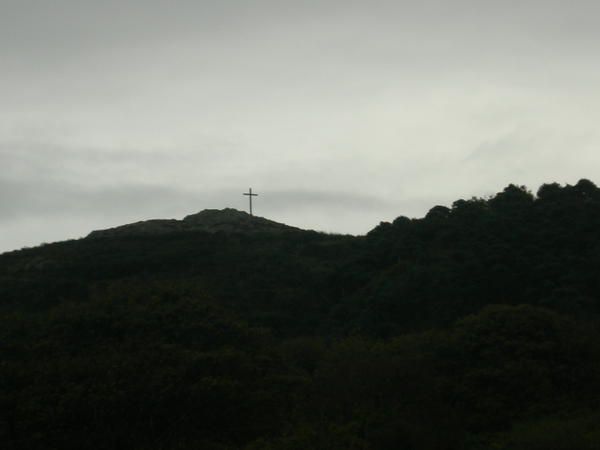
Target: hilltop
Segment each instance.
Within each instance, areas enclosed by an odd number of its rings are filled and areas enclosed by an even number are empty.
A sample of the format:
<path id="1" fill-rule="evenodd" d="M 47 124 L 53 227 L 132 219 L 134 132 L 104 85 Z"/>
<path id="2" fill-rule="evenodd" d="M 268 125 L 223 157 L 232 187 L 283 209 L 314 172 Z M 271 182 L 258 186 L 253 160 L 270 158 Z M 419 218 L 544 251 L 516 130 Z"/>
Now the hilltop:
<path id="1" fill-rule="evenodd" d="M 544 184 L 534 194 L 525 187 L 511 185 L 492 197 L 456 200 L 451 206 L 433 206 L 424 218 L 397 217 L 393 222 L 382 222 L 365 236 L 332 235 L 299 229 L 233 210 L 206 210 L 179 220 L 153 220 L 92 232 L 89 237 L 0 255 L 0 446 L 9 450 L 66 449 L 202 449 L 225 450 L 360 449 L 471 450 L 590 449 L 600 445 L 600 280 L 600 189 L 588 179 L 572 185 Z"/>
<path id="2" fill-rule="evenodd" d="M 137 235 L 155 235 L 182 232 L 190 232 L 199 231 L 211 233 L 222 232 L 237 233 L 278 232 L 297 229 L 293 227 L 260 217 L 252 216 L 247 213 L 230 208 L 220 209 L 207 209 L 195 214 L 189 215 L 182 220 L 169 219 L 165 220 L 161 219 L 142 221 L 109 229 L 92 231 L 87 238 L 106 238 Z"/>

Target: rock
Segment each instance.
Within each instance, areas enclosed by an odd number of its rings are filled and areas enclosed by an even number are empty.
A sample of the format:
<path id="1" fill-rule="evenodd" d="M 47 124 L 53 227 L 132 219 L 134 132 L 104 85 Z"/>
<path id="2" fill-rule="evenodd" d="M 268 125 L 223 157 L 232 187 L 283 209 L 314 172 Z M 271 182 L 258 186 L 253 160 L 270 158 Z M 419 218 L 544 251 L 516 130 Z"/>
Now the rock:
<path id="1" fill-rule="evenodd" d="M 90 233 L 86 238 L 100 238 L 130 236 L 159 235 L 179 232 L 198 231 L 213 233 L 220 232 L 244 233 L 263 232 L 279 232 L 289 230 L 299 230 L 297 228 L 256 216 L 251 216 L 247 213 L 230 208 L 221 210 L 213 209 L 204 210 L 198 213 L 186 216 L 183 220 L 162 220 L 158 219 L 138 222 L 104 230 L 97 230 Z"/>

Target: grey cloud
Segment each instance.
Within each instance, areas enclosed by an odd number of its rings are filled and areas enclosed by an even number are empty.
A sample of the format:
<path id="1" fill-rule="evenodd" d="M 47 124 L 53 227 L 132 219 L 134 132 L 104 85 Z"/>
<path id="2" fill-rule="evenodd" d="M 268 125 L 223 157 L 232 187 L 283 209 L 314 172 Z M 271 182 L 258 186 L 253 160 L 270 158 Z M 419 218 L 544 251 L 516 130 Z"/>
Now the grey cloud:
<path id="1" fill-rule="evenodd" d="M 16 59 L 29 68 L 62 65 L 61 61 L 78 61 L 85 67 L 94 58 L 110 59 L 125 48 L 135 64 L 140 57 L 147 63 L 152 61 L 143 49 L 166 45 L 171 52 L 189 46 L 202 59 L 213 49 L 244 59 L 244 54 L 257 41 L 264 50 L 270 50 L 298 69 L 302 64 L 302 56 L 318 57 L 320 53 L 326 56 L 318 61 L 325 63 L 332 58 L 338 63 L 345 61 L 355 62 L 400 64 L 407 71 L 417 60 L 424 64 L 433 54 L 447 64 L 457 61 L 468 63 L 476 55 L 489 61 L 503 53 L 504 59 L 533 50 L 540 52 L 551 41 L 554 48 L 572 43 L 593 47 L 593 41 L 600 33 L 594 19 L 600 10 L 596 1 L 575 1 L 568 4 L 552 0 L 505 2 L 467 0 L 449 2 L 440 0 L 416 2 L 400 1 L 303 1 L 156 1 L 140 0 L 95 2 L 91 1 L 57 0 L 50 2 L 5 0 L 0 7 L 0 48 L 6 62 Z M 165 54 L 159 53 L 158 58 L 164 60 Z M 399 58 L 406 58 L 406 66 Z M 354 70 L 365 70 L 356 65 Z"/>
<path id="2" fill-rule="evenodd" d="M 137 162 L 156 162 L 164 161 L 169 155 L 159 151 L 138 151 L 127 149 L 101 149 L 92 147 L 86 148 L 76 148 L 47 142 L 43 143 L 35 142 L 4 142 L 0 143 L 0 163 L 4 167 L 9 164 L 18 164 L 29 167 L 34 171 L 42 168 L 47 171 L 49 165 L 63 165 L 67 162 L 72 162 L 88 164 L 101 163 L 107 163 L 115 164 Z"/>
<path id="3" fill-rule="evenodd" d="M 33 218 L 42 221 L 48 218 L 75 217 L 112 217 L 122 221 L 172 215 L 183 215 L 208 207 L 217 207 L 228 199 L 218 188 L 209 192 L 198 189 L 191 190 L 177 182 L 164 182 L 165 176 L 152 176 L 164 172 L 168 166 L 172 170 L 195 163 L 207 169 L 220 158 L 227 158 L 227 150 L 220 151 L 219 158 L 192 150 L 181 150 L 177 152 L 124 150 L 118 149 L 80 148 L 50 144 L 15 142 L 3 142 L 0 147 L 0 223 Z"/>
<path id="4" fill-rule="evenodd" d="M 357 210 L 365 212 L 368 211 L 378 210 L 391 206 L 388 202 L 379 197 L 365 193 L 342 192 L 311 190 L 278 190 L 266 192 L 260 199 L 266 209 L 277 211 L 293 209 L 291 210 Z"/>
<path id="5" fill-rule="evenodd" d="M 27 66 L 35 64 L 39 67 L 62 66 L 71 61 L 102 57 L 127 48 L 138 54 L 145 47 L 171 43 L 180 45 L 182 41 L 195 39 L 197 48 L 202 49 L 207 41 L 212 44 L 217 39 L 234 44 L 239 43 L 235 36 L 253 32 L 279 19 L 278 15 L 298 20 L 301 16 L 309 14 L 317 2 L 305 2 L 300 8 L 298 2 L 252 1 L 206 1 L 184 0 L 169 1 L 159 0 L 129 0 L 125 1 L 107 0 L 101 2 L 82 0 L 56 0 L 49 2 L 26 0 L 4 0 L 0 6 L 0 48 L 5 56 L 19 64 Z"/>
<path id="6" fill-rule="evenodd" d="M 12 181 L 0 180 L 0 222 L 12 221 L 25 217 L 36 217 L 40 219 L 50 216 L 124 216 L 138 215 L 142 217 L 162 213 L 167 214 L 183 209 L 201 205 L 204 199 L 200 195 L 163 186 L 141 185 L 129 185 L 92 189 L 66 183 L 28 180 L 24 181 Z"/>
<path id="7" fill-rule="evenodd" d="M 93 184 L 123 184 L 124 179 L 138 176 L 148 183 L 156 183 L 152 175 L 158 176 L 168 168 L 182 172 L 184 167 L 197 166 L 206 171 L 221 164 L 235 152 L 235 145 L 224 140 L 214 143 L 209 142 L 200 144 L 193 148 L 136 150 L 125 148 L 78 147 L 48 143 L 19 141 L 11 142 L 0 142 L 0 166 L 4 169 L 0 176 L 0 180 L 4 179 L 13 180 L 30 179 L 37 182 L 44 180 L 86 185 Z"/>
<path id="8" fill-rule="evenodd" d="M 87 227 L 102 228 L 150 218 L 181 218 L 186 215 L 207 208 L 235 207 L 243 210 L 247 208 L 246 198 L 240 192 L 229 190 L 195 193 L 164 186 L 140 185 L 128 185 L 91 189 L 65 183 L 33 182 L 9 182 L 0 180 L 0 226 L 9 229 L 14 223 L 47 222 L 51 224 L 63 223 L 65 227 L 78 218 L 86 218 Z M 313 191 L 267 191 L 261 192 L 255 203 L 255 214 L 302 227 L 326 231 L 347 232 L 366 232 L 381 220 L 399 215 L 393 205 L 374 196 L 339 192 Z M 56 229 L 47 229 L 37 239 L 44 239 L 45 235 L 56 236 Z M 73 232 L 83 236 L 92 230 L 80 226 Z M 75 236 L 63 233 L 62 239 Z M 348 220 L 350 224 L 342 224 L 339 220 Z M 411 201 L 421 206 L 422 200 Z M 384 216 L 380 215 L 382 210 L 388 213 Z M 410 205 L 410 201 L 405 201 L 405 207 Z"/>
<path id="9" fill-rule="evenodd" d="M 462 160 L 465 162 L 473 162 L 486 161 L 490 163 L 497 163 L 507 159 L 514 158 L 536 151 L 535 140 L 528 134 L 527 130 L 513 130 L 513 131 L 497 137 L 494 140 L 488 139 L 481 143 Z"/>

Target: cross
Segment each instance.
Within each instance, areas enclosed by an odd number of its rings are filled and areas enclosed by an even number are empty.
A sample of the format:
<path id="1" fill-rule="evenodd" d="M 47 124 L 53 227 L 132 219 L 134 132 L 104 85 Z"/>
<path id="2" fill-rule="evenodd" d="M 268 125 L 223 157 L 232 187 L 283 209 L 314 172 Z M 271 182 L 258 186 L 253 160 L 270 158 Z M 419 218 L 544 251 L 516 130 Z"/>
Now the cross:
<path id="1" fill-rule="evenodd" d="M 243 195 L 249 196 L 249 209 L 251 217 L 253 215 L 252 208 L 252 197 L 254 196 L 258 196 L 258 194 L 256 194 L 252 193 L 252 188 L 249 188 L 249 192 L 247 193 L 243 193 Z"/>

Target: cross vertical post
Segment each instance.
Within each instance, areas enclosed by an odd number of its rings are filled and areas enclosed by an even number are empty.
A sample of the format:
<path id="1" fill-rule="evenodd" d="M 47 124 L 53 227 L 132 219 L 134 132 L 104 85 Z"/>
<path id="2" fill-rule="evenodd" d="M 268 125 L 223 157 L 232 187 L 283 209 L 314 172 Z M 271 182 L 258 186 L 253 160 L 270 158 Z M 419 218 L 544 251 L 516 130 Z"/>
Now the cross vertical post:
<path id="1" fill-rule="evenodd" d="M 244 193 L 242 194 L 249 197 L 249 211 L 251 216 L 253 215 L 252 204 L 252 197 L 254 196 L 258 196 L 258 194 L 252 193 L 252 188 L 249 188 L 249 192 L 248 193 Z"/>

